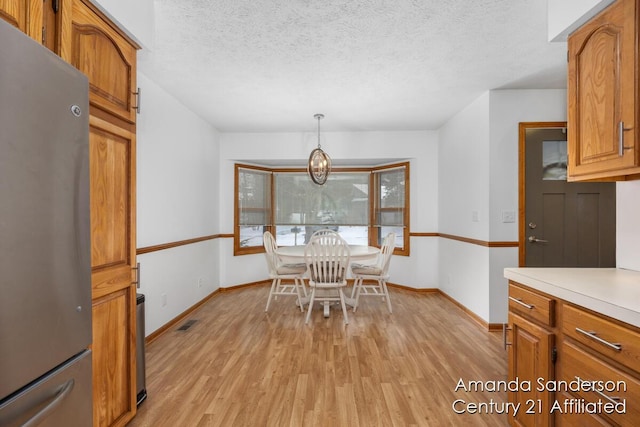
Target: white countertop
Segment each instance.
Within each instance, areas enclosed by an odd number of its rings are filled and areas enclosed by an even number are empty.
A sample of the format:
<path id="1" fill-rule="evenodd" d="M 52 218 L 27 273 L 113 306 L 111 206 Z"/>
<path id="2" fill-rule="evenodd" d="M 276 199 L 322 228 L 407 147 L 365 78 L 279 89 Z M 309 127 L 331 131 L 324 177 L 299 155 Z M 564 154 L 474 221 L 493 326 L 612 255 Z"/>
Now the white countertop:
<path id="1" fill-rule="evenodd" d="M 505 268 L 504 277 L 548 294 L 584 307 L 630 324 L 640 327 L 640 272 L 613 268 Z"/>

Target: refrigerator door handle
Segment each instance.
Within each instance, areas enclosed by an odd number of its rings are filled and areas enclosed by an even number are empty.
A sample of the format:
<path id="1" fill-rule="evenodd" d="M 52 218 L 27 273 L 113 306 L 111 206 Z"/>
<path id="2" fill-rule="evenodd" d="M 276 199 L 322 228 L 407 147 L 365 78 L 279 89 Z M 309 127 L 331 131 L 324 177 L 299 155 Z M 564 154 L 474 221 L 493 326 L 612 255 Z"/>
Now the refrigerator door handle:
<path id="1" fill-rule="evenodd" d="M 26 422 L 24 423 L 22 427 L 35 427 L 52 412 L 56 409 L 71 392 L 73 388 L 74 384 L 74 379 L 70 379 L 65 383 L 63 385 L 51 402 Z"/>

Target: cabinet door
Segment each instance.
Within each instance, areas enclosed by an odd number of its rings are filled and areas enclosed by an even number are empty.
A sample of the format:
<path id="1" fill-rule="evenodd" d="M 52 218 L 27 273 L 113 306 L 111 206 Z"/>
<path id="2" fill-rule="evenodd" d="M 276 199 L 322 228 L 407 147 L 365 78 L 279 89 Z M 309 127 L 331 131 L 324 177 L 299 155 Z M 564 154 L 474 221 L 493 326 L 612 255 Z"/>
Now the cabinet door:
<path id="1" fill-rule="evenodd" d="M 40 43 L 42 42 L 43 7 L 43 0 L 0 0 L 0 18 L 13 25 Z"/>
<path id="2" fill-rule="evenodd" d="M 92 283 L 93 311 L 94 427 L 123 425 L 136 414 L 136 391 L 135 378 L 136 366 L 135 341 L 136 333 L 135 310 L 136 300 L 133 270 L 135 263 L 135 134 L 92 115 L 90 121 L 90 191 Z"/>
<path id="3" fill-rule="evenodd" d="M 600 14 L 574 32 L 568 39 L 569 58 L 568 73 L 568 151 L 569 159 L 568 170 L 569 180 L 615 177 L 640 172 L 636 144 L 636 122 L 635 99 L 637 95 L 636 82 L 636 0 L 618 0 Z"/>
<path id="4" fill-rule="evenodd" d="M 138 46 L 134 44 L 117 29 L 109 24 L 91 4 L 82 0 L 73 0 L 73 4 L 69 34 L 62 33 L 60 55 L 67 61 L 83 72 L 88 76 L 90 85 L 90 104 L 129 123 L 135 123 L 136 113 L 134 102 L 136 87 L 136 54 Z"/>
<path id="5" fill-rule="evenodd" d="M 135 349 L 132 344 L 131 334 L 135 329 L 135 317 L 136 291 L 135 286 L 131 285 L 93 300 L 92 308 L 93 328 L 92 364 L 93 368 L 93 426 L 124 426 L 135 414 L 136 401 L 132 397 L 131 390 L 136 388 L 135 362 L 131 359 L 135 354 Z"/>
<path id="6" fill-rule="evenodd" d="M 552 400 L 551 393 L 537 390 L 539 378 L 544 382 L 554 380 L 554 372 L 551 353 L 554 347 L 554 337 L 553 333 L 524 319 L 512 313 L 509 313 L 509 322 L 511 329 L 511 345 L 509 349 L 509 381 L 517 381 L 520 385 L 517 390 L 509 392 L 509 401 L 519 406 L 519 410 L 516 416 L 510 419 L 511 425 L 520 426 L 550 426 L 550 411 Z"/>

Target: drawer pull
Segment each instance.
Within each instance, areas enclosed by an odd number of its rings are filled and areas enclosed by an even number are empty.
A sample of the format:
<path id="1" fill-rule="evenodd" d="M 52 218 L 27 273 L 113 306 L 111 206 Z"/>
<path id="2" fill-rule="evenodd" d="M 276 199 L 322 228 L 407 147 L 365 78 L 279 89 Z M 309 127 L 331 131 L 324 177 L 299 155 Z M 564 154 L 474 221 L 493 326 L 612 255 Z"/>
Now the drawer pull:
<path id="1" fill-rule="evenodd" d="M 575 328 L 576 331 L 594 340 L 615 350 L 616 351 L 621 351 L 622 349 L 622 345 L 618 343 L 611 343 L 601 338 L 596 335 L 596 332 L 592 331 L 586 331 L 579 328 Z"/>
<path id="2" fill-rule="evenodd" d="M 513 301 L 518 304 L 527 308 L 528 309 L 533 309 L 534 307 L 534 305 L 527 304 L 521 301 L 523 300 L 519 299 L 509 296 L 509 300 Z"/>
<path id="3" fill-rule="evenodd" d="M 619 397 L 613 397 L 609 396 L 602 392 L 594 388 L 590 390 L 597 394 L 601 397 L 605 399 L 614 404 L 619 403 L 620 399 Z M 582 381 L 581 378 L 577 376 L 573 377 L 578 381 L 579 385 Z"/>

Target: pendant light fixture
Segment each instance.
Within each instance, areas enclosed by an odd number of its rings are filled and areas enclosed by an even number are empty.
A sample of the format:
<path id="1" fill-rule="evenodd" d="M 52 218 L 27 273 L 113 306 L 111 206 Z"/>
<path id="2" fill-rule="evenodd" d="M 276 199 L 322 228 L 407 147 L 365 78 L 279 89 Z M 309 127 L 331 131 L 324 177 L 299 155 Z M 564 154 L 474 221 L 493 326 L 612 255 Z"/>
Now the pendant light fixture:
<path id="1" fill-rule="evenodd" d="M 310 177 L 313 182 L 319 185 L 323 185 L 326 182 L 331 170 L 331 158 L 321 149 L 320 138 L 320 120 L 324 118 L 324 114 L 315 114 L 314 116 L 318 121 L 318 146 L 311 153 L 309 157 L 307 170 Z"/>

